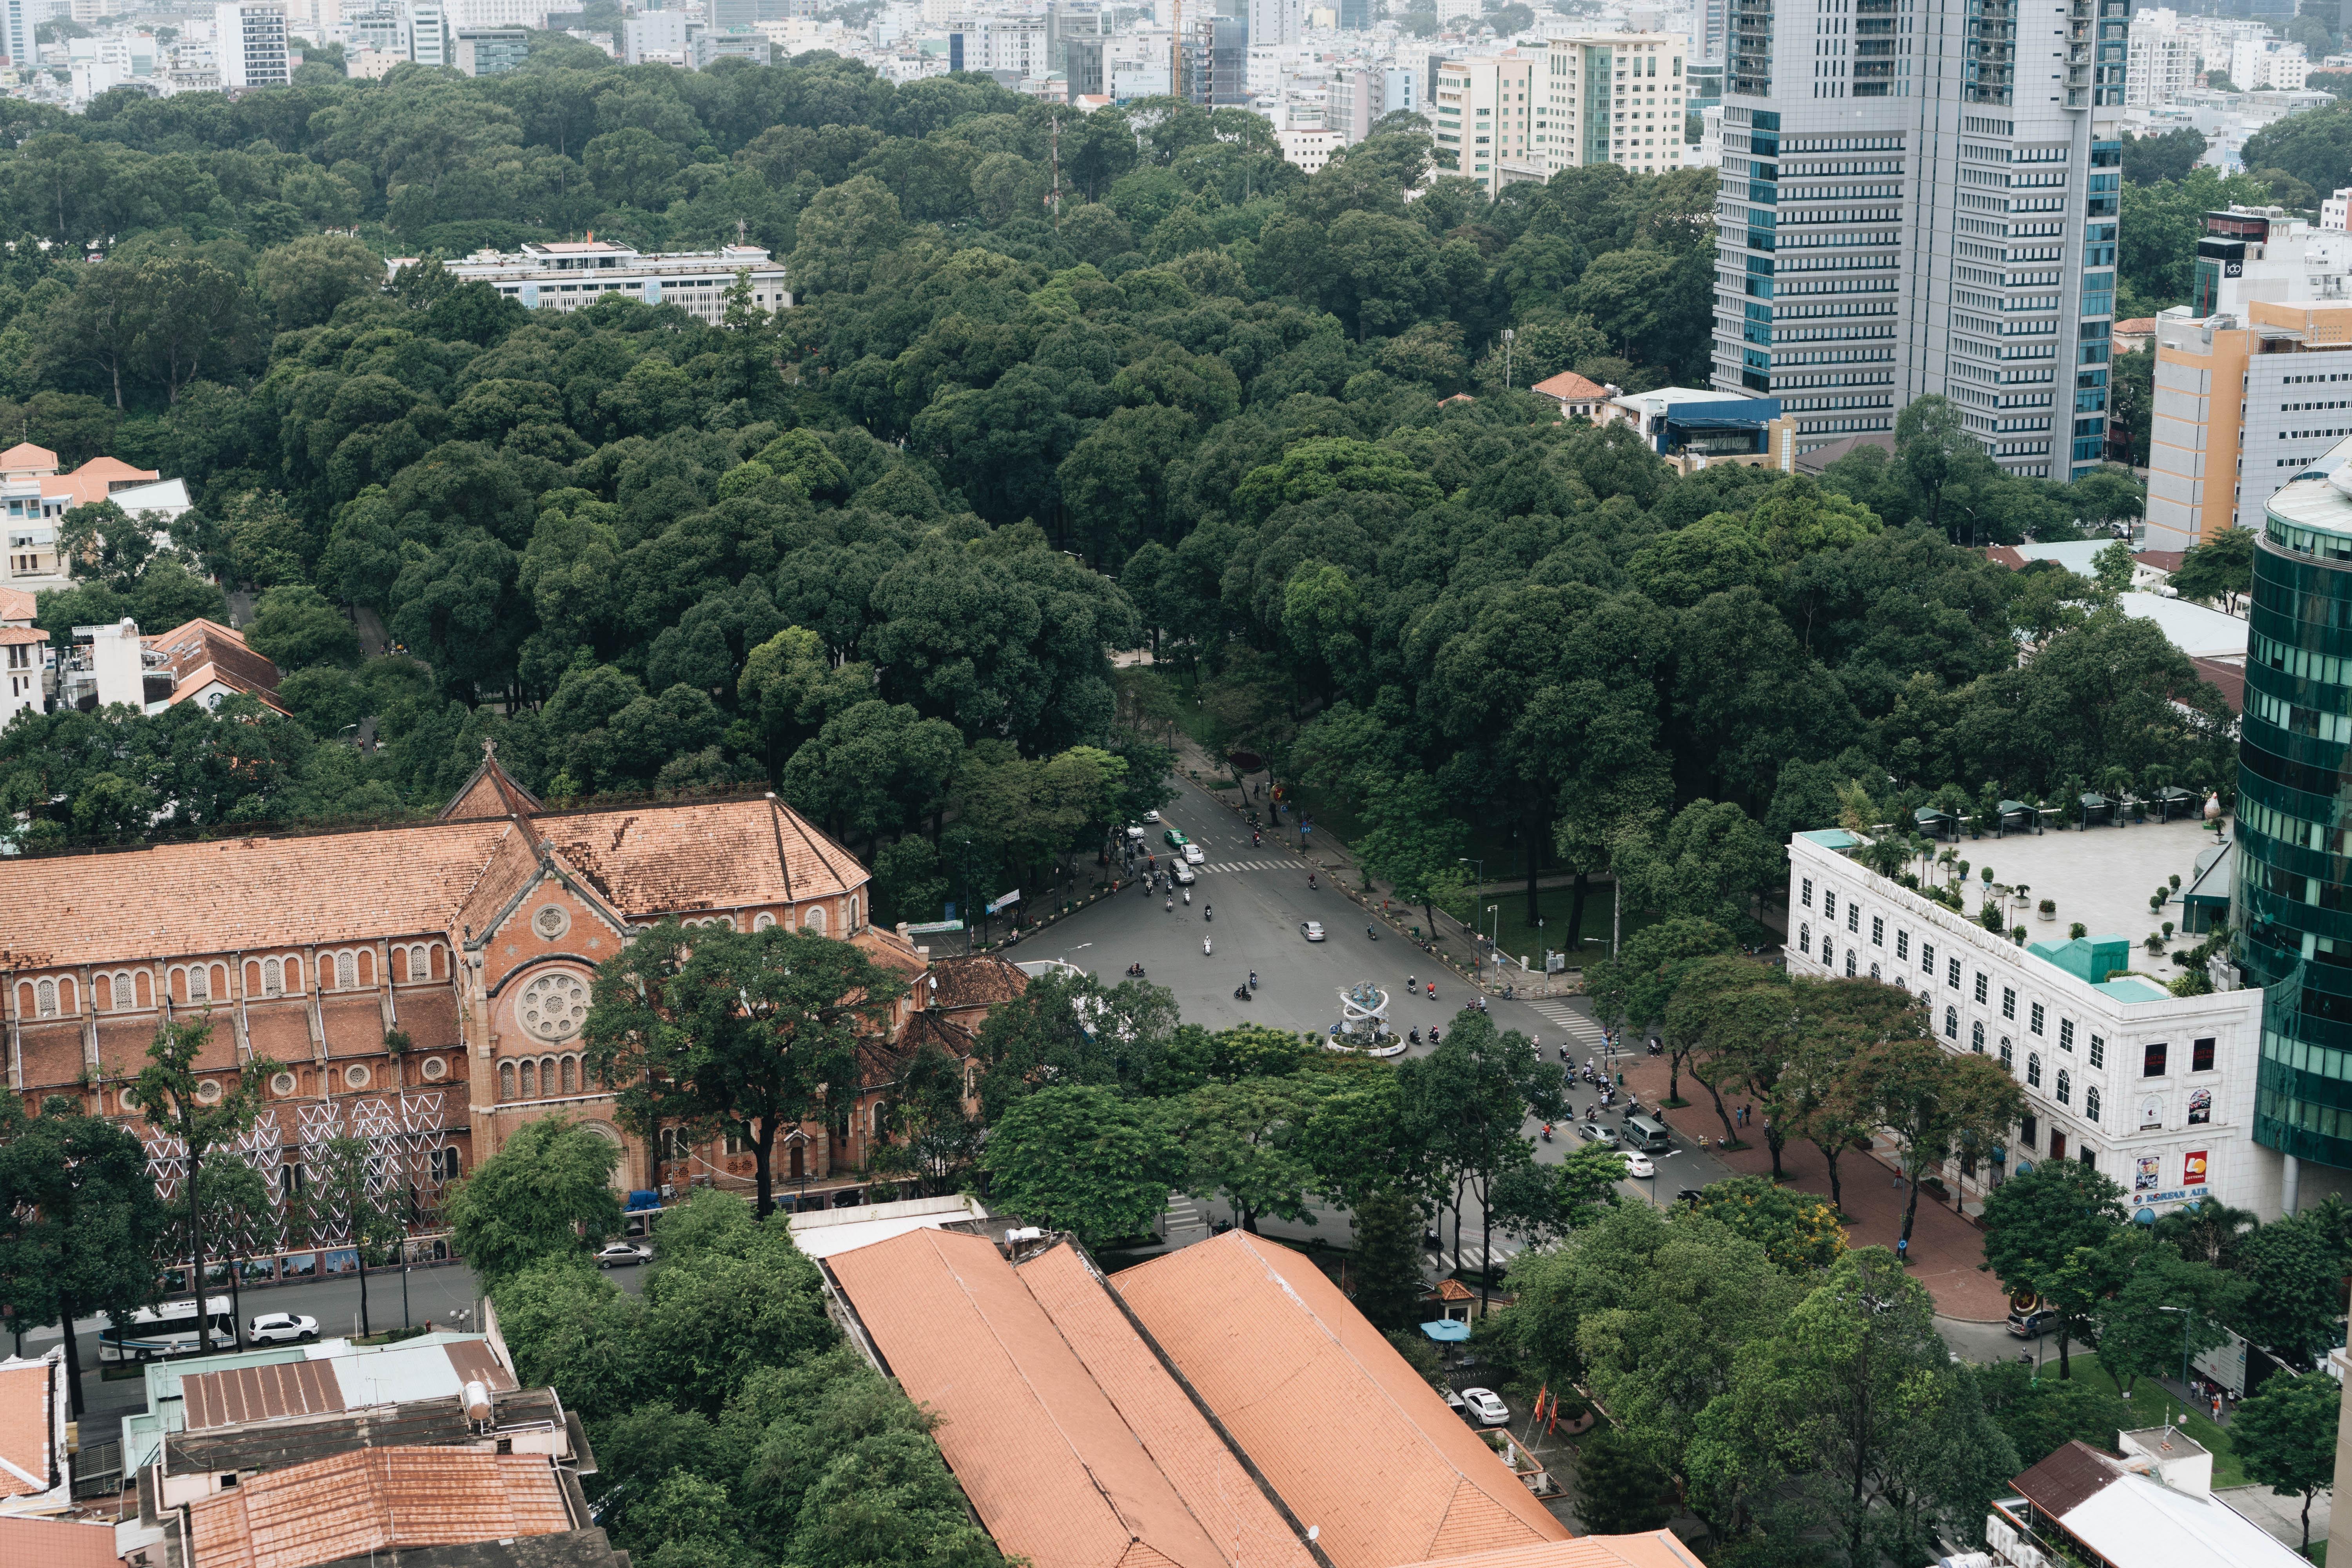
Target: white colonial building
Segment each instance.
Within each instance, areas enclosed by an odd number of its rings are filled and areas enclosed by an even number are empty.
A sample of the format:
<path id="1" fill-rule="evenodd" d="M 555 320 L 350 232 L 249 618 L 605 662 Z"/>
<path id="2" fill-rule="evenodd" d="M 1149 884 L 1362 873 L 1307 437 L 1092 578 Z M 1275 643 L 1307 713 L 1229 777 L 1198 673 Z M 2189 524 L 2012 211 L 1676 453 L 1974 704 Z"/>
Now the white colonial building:
<path id="1" fill-rule="evenodd" d="M 1788 963 L 1791 973 L 1880 979 L 1923 995 L 1936 1037 L 1948 1050 L 1992 1055 L 2016 1078 L 2031 1110 L 1990 1167 L 1964 1177 L 1954 1163 L 1945 1177 L 1969 1198 L 2045 1159 L 2077 1159 L 2102 1171 L 2124 1186 L 2134 1215 L 2146 1220 L 2209 1194 L 2271 1219 L 2282 1212 L 2282 1159 L 2250 1137 L 2263 1002 L 2260 990 L 2238 989 L 2178 998 L 2143 971 L 2170 963 L 2139 952 L 2124 935 L 2060 941 L 2063 927 L 2024 945 L 1870 869 L 1851 856 L 1865 842 L 1838 828 L 1800 833 L 1791 840 Z M 2165 879 L 2144 848 L 2179 849 L 2188 823 L 1965 841 L 1959 852 L 2028 865 L 2042 849 L 2125 857 L 2150 887 Z M 2052 878 L 2040 891 L 2081 890 L 2084 879 Z M 2004 908 L 2004 925 L 2030 921 L 2029 910 Z M 2143 973 L 2119 974 L 2138 958 Z"/>
<path id="2" fill-rule="evenodd" d="M 529 309 L 578 310 L 614 293 L 652 304 L 674 304 L 715 325 L 723 320 L 727 295 L 741 274 L 749 277 L 754 307 L 774 312 L 792 306 L 784 268 L 762 247 L 726 244 L 710 252 L 648 252 L 592 237 L 582 241 L 526 242 L 520 253 L 480 250 L 444 266 L 453 279 L 486 281 Z M 388 275 L 395 279 L 403 268 L 418 264 L 415 258 L 394 258 L 386 262 Z"/>

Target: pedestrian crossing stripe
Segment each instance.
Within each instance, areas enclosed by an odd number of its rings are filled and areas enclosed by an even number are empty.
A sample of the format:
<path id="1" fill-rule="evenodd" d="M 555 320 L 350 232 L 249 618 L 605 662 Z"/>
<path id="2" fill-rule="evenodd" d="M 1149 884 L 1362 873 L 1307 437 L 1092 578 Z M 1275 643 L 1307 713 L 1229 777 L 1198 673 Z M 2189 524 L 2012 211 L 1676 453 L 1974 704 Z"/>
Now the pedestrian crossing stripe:
<path id="1" fill-rule="evenodd" d="M 1597 1047 L 1604 1042 L 1607 1034 L 1596 1021 L 1559 1001 L 1548 999 L 1530 999 L 1525 1004 L 1548 1022 L 1564 1030 L 1578 1043 Z"/>

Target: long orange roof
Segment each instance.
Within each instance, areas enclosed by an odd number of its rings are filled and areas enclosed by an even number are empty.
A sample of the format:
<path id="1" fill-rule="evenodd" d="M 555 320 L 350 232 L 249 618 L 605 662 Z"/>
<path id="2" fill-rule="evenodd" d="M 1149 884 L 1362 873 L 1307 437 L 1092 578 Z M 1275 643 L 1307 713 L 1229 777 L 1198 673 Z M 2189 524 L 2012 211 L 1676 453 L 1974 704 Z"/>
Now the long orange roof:
<path id="1" fill-rule="evenodd" d="M 1124 1301 L 1297 1518 L 1319 1529 L 1319 1544 L 1337 1568 L 1381 1568 L 1569 1540 L 1570 1534 L 1322 1273 L 1302 1256 L 1240 1230 L 1120 1271 L 1110 1281 Z"/>
<path id="2" fill-rule="evenodd" d="M 934 1436 L 975 1510 L 1004 1552 L 1042 1568 L 1316 1568 L 1312 1554 L 1142 1341 L 1077 1256 L 1064 1247 L 1016 1270 L 986 1237 L 925 1229 L 831 1257 L 827 1262 L 882 1359 L 910 1396 L 940 1417 Z"/>

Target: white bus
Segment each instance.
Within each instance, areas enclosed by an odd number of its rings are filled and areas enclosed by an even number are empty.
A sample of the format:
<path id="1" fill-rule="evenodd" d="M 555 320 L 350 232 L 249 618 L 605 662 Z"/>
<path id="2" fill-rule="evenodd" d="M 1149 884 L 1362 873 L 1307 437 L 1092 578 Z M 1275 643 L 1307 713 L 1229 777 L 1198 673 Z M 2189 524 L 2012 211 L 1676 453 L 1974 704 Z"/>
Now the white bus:
<path id="1" fill-rule="evenodd" d="M 137 1310 L 125 1328 L 118 1328 L 110 1318 L 100 1331 L 100 1355 L 101 1362 L 141 1361 L 196 1352 L 201 1350 L 198 1306 L 194 1299 L 183 1299 Z M 235 1317 L 227 1296 L 207 1296 L 204 1310 L 211 1320 L 214 1350 L 235 1350 L 236 1342 Z"/>

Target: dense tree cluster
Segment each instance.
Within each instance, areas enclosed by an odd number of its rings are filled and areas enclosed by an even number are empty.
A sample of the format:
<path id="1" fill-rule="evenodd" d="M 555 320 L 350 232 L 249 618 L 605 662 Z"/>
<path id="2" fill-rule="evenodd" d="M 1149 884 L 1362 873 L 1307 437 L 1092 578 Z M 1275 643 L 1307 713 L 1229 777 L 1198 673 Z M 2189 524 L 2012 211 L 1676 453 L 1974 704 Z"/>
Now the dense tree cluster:
<path id="1" fill-rule="evenodd" d="M 781 1562 L 827 1568 L 992 1568 L 1002 1561 L 929 1437 L 929 1419 L 847 1344 L 824 1309 L 818 1268 L 794 1247 L 781 1217 L 762 1224 L 735 1197 L 706 1192 L 662 1216 L 656 1233 L 661 1254 L 640 1297 L 622 1293 L 584 1258 L 565 1226 L 531 1246 L 469 1255 L 485 1270 L 504 1335 L 525 1386 L 552 1385 L 586 1426 L 603 1467 L 595 1479 L 604 1522 L 618 1545 L 666 1568 L 740 1568 Z M 530 1189 L 550 1212 L 572 1212 L 595 1201 L 582 1175 L 600 1160 L 609 1180 L 612 1147 L 582 1126 L 559 1121 L 532 1124 L 547 1131 L 506 1146 L 467 1182 Z"/>

